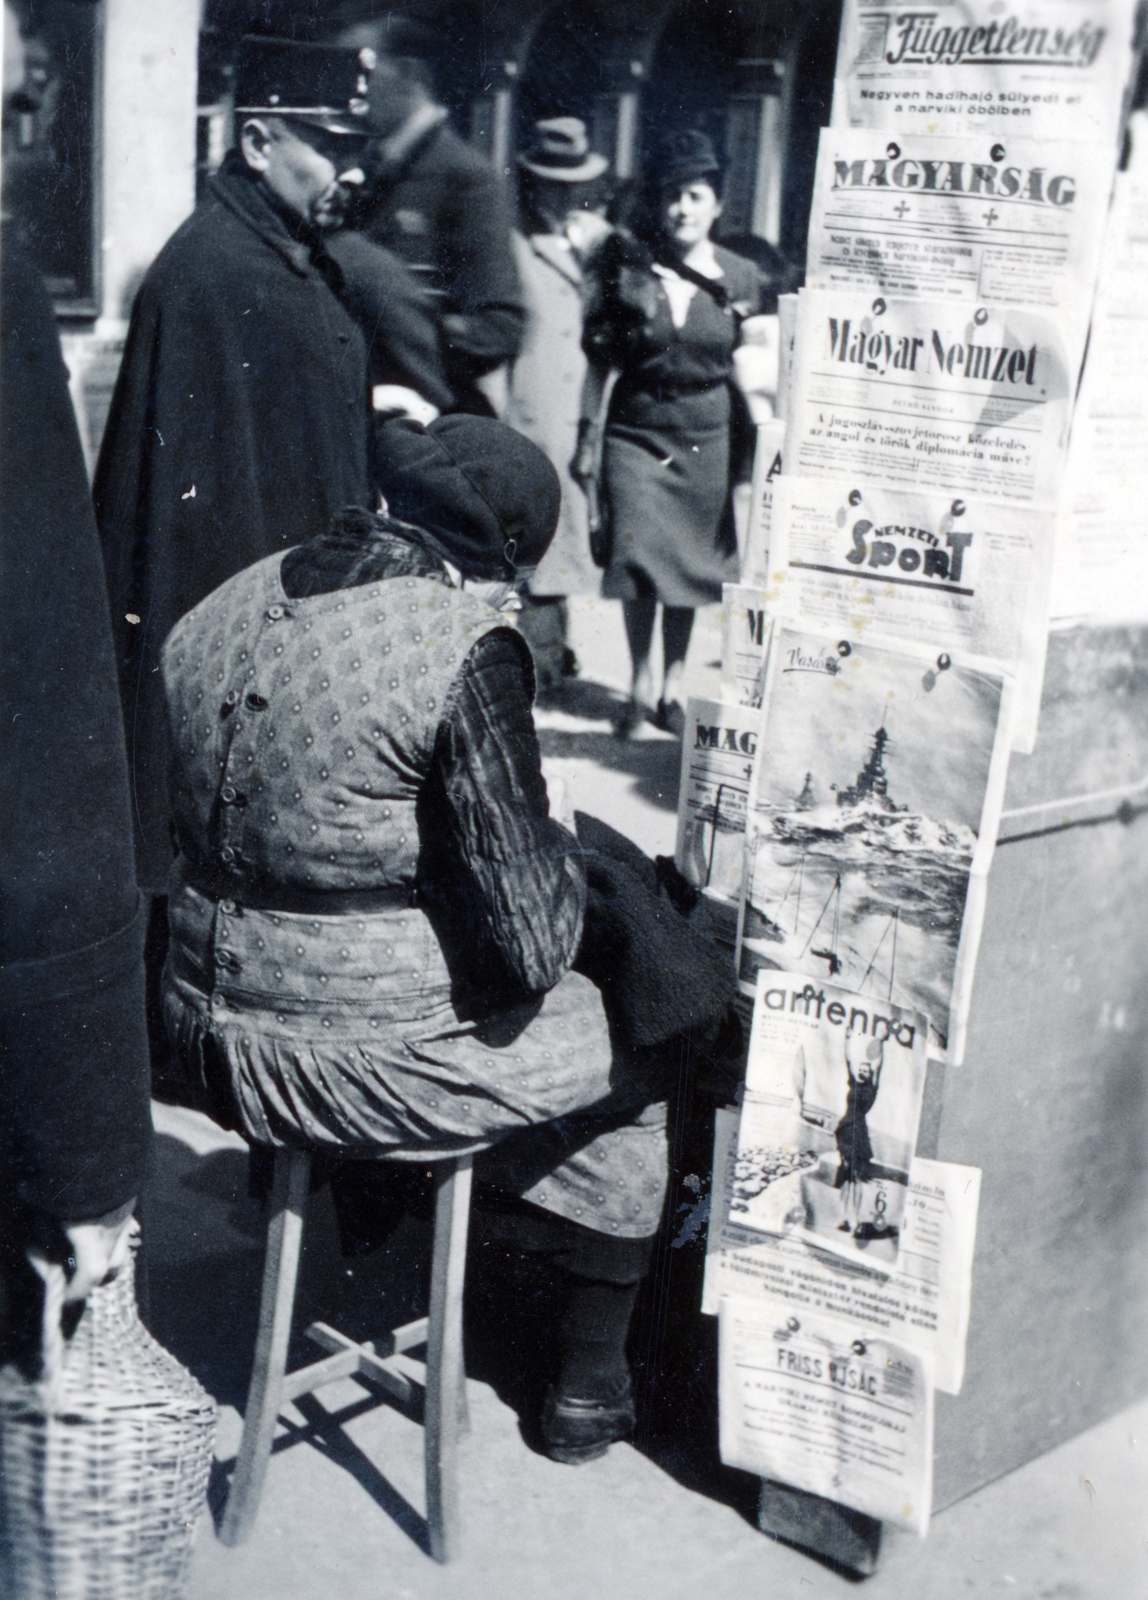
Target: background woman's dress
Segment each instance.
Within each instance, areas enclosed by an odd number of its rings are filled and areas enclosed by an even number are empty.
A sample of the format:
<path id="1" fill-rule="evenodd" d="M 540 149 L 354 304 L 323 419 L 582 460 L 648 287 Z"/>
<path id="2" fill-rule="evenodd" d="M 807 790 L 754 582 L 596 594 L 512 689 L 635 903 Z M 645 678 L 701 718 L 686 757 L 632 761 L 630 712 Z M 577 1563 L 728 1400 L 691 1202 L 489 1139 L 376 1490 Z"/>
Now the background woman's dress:
<path id="1" fill-rule="evenodd" d="M 695 290 L 682 328 L 675 328 L 666 291 L 653 271 L 649 310 L 627 355 L 610 410 L 604 449 L 603 478 L 613 535 L 611 558 L 601 590 L 606 597 L 630 600 L 653 594 L 666 605 L 690 608 L 720 600 L 722 582 L 738 582 L 738 560 L 732 520 L 729 515 L 732 352 L 737 339 L 738 315 L 755 314 L 761 294 L 755 265 L 719 247 L 714 251 L 722 272 L 723 306 L 703 288 Z"/>

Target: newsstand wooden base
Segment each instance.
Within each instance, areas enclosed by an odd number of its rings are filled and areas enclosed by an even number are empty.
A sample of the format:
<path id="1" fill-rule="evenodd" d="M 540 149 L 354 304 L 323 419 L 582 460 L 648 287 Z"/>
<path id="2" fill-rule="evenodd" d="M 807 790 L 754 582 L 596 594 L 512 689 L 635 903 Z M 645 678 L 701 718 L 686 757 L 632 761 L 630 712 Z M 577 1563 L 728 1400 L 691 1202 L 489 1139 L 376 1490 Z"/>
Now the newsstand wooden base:
<path id="1" fill-rule="evenodd" d="M 877 1568 L 883 1524 L 878 1520 L 829 1500 L 775 1481 L 762 1480 L 758 1512 L 758 1525 L 763 1533 L 814 1554 L 834 1567 L 862 1576 L 872 1575 Z"/>

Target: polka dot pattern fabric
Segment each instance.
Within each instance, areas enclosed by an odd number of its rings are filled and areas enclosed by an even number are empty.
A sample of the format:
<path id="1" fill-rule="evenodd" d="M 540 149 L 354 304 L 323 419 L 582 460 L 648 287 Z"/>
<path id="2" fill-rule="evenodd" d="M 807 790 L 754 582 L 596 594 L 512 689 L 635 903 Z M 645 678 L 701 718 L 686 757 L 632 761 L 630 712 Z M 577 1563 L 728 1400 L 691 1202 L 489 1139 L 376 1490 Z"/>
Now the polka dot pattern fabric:
<path id="1" fill-rule="evenodd" d="M 259 911 L 180 885 L 168 902 L 172 941 L 165 981 L 165 1020 L 180 1057 L 208 1087 L 208 1050 L 224 1062 L 241 1131 L 260 1146 L 299 1145 L 366 1156 L 427 1142 L 441 1146 L 536 1129 L 546 1148 L 526 1159 L 503 1164 L 502 1186 L 557 1214 L 622 1237 L 646 1237 L 658 1227 L 666 1180 L 665 1106 L 651 1106 L 627 1125 L 618 1126 L 614 1059 L 600 994 L 587 978 L 570 971 L 546 994 L 525 999 L 481 1021 L 460 1017 L 451 1003 L 449 975 L 434 930 L 417 908 L 359 916 L 315 916 Z"/>
<path id="2" fill-rule="evenodd" d="M 168 901 L 173 945 L 165 982 L 166 1020 L 181 1057 L 205 1076 L 207 1055 L 223 1059 L 243 1133 L 256 1143 L 372 1153 L 418 1144 L 491 1139 L 558 1120 L 560 1135 L 540 1182 L 537 1167 L 507 1177 L 507 1184 L 547 1210 L 619 1236 L 646 1237 L 658 1225 L 667 1172 L 664 1106 L 619 1127 L 616 1113 L 582 1113 L 612 1095 L 615 1066 L 601 997 L 586 978 L 571 972 L 549 991 L 477 1023 L 456 1014 L 443 953 L 425 915 L 415 908 L 311 916 L 260 909 L 260 884 L 315 891 L 401 889 L 414 883 L 419 844 L 415 807 L 456 675 L 473 644 L 502 621 L 474 597 L 428 579 L 403 577 L 299 600 L 284 595 L 277 555 L 236 576 L 180 621 L 164 647 L 162 663 L 174 752 L 173 810 L 189 876 L 224 886 L 211 897 L 181 880 Z"/>
<path id="3" fill-rule="evenodd" d="M 499 616 L 477 598 L 427 578 L 403 577 L 303 599 L 287 599 L 279 580 L 280 554 L 258 563 L 222 586 L 180 621 L 164 645 L 162 662 L 173 750 L 172 803 L 180 845 L 197 859 L 198 871 L 236 885 L 260 881 L 317 890 L 359 890 L 413 882 L 418 843 L 414 803 L 428 768 L 451 685 L 470 649 L 486 632 L 503 625 Z"/>

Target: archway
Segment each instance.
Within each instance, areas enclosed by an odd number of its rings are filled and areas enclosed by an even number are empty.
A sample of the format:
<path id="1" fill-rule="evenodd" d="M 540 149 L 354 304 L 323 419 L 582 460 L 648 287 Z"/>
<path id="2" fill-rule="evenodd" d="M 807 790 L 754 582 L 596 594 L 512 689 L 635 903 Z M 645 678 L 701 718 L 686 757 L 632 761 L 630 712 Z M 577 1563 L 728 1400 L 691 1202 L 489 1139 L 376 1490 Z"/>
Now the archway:
<path id="1" fill-rule="evenodd" d="M 569 115 L 585 121 L 593 147 L 612 161 L 614 152 L 617 114 L 612 65 L 615 26 L 592 5 L 579 5 L 576 10 L 563 2 L 551 7 L 541 18 L 535 30 L 522 69 L 518 87 L 515 146 L 520 149 L 536 120 Z"/>
<path id="2" fill-rule="evenodd" d="M 786 27 L 790 7 L 785 0 L 738 0 L 717 10 L 705 0 L 682 0 L 666 17 L 651 63 L 641 121 L 642 163 L 647 171 L 663 136 L 674 129 L 695 128 L 709 136 L 727 168 L 722 237 L 728 239 L 748 237 L 779 244 L 784 156 L 782 135 L 786 70 L 791 49 Z"/>

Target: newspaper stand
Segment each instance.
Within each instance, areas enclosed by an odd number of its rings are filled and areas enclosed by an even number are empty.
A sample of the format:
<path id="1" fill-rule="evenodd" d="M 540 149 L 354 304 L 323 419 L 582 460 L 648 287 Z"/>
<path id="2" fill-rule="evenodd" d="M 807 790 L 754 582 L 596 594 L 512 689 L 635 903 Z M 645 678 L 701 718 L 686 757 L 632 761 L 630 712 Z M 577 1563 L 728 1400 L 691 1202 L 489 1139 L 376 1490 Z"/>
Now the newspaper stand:
<path id="1" fill-rule="evenodd" d="M 1148 1086 L 1142 1066 L 1148 1003 L 1142 928 L 1148 885 L 1148 627 L 1077 626 L 1051 636 L 1039 736 L 1032 756 L 1013 756 L 975 981 L 965 1062 L 958 1070 L 930 1063 L 918 1154 L 983 1168 L 965 1381 L 959 1396 L 937 1395 L 934 1511 L 938 1511 L 1096 1424 L 1148 1391 L 1148 1350 L 1141 1333 L 1148 1315 L 1148 1259 L 1140 1244 L 1148 1232 Z M 877 1569 L 882 1525 L 873 1518 L 787 1485 L 764 1480 L 757 1513 L 761 1531 L 811 1552 L 835 1567 L 866 1575 Z"/>

